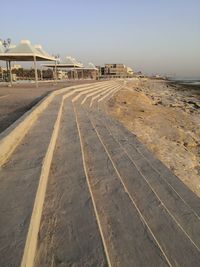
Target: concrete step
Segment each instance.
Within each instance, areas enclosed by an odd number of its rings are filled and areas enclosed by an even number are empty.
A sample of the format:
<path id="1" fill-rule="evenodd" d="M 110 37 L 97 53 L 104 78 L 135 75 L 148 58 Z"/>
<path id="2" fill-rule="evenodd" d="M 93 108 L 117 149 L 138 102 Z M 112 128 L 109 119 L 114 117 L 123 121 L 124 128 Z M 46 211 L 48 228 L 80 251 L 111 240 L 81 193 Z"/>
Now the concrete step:
<path id="1" fill-rule="evenodd" d="M 110 130 L 115 138 L 126 150 L 129 156 L 134 160 L 136 160 L 136 157 L 142 157 L 142 161 L 140 161 L 140 168 L 143 172 L 147 172 L 151 170 L 156 178 L 155 182 L 159 181 L 160 183 L 164 183 L 168 188 L 169 194 L 175 195 L 185 203 L 185 205 L 189 206 L 192 213 L 197 215 L 195 216 L 200 218 L 200 200 L 198 196 L 194 193 L 175 175 L 142 144 L 133 133 L 132 133 L 120 123 L 113 119 L 109 116 L 106 116 L 102 113 L 101 115 L 106 125 Z M 100 113 L 96 113 L 98 117 Z"/>
<path id="2" fill-rule="evenodd" d="M 0 247 L 1 253 L 0 262 L 0 266 L 20 266 L 31 216 L 38 186 L 44 157 L 48 148 L 54 126 L 60 105 L 60 99 L 55 100 L 57 101 L 51 103 L 44 113 L 39 117 L 37 121 L 21 142 L 7 162 L 1 169 L 0 174 L 0 186 L 1 190 L 0 199 L 1 203 L 0 210 Z"/>
<path id="3" fill-rule="evenodd" d="M 81 152 L 81 149 L 75 115 L 71 101 L 67 99 L 64 104 L 60 128 L 49 175 L 49 180 L 47 188 L 42 217 L 39 234 L 38 246 L 36 254 L 35 266 L 57 266 L 58 264 L 64 266 L 107 266 L 107 261 L 105 255 L 104 250 L 89 191 L 85 175 Z"/>
<path id="4" fill-rule="evenodd" d="M 140 163 L 144 167 L 146 164 L 143 158 L 132 149 L 132 155 L 134 155 L 134 161 L 129 157 L 125 150 L 114 138 L 111 131 L 109 131 L 101 121 L 94 116 L 90 115 L 94 127 L 110 157 L 127 192 L 134 205 L 137 206 L 138 210 L 149 228 L 152 232 L 159 245 L 173 267 L 177 262 L 181 266 L 190 266 L 190 264 L 197 267 L 200 257 L 199 249 L 200 239 L 200 227 L 199 220 L 196 216 L 178 196 L 172 193 L 166 183 L 162 183 L 159 181 L 159 177 L 154 177 L 155 173 L 150 169 L 145 171 L 140 169 Z M 192 254 L 192 262 L 190 257 Z"/>
<path id="5" fill-rule="evenodd" d="M 35 215 L 38 218 L 40 217 L 41 209 L 45 192 L 45 188 L 48 178 L 48 170 L 56 139 L 56 134 L 54 134 L 54 141 L 51 140 L 54 132 L 58 131 L 59 127 L 59 112 L 62 113 L 61 105 L 63 96 L 66 95 L 66 90 L 62 89 L 60 95 L 57 95 L 49 104 L 44 111 L 39 114 L 36 121 L 31 126 L 21 141 L 12 153 L 6 163 L 1 167 L 0 176 L 0 185 L 1 189 L 0 200 L 2 204 L 0 208 L 0 224 L 1 228 L 0 235 L 0 247 L 1 253 L 0 262 L 0 266 L 19 266 L 22 259 L 26 262 L 24 248 L 30 252 L 34 250 L 32 247 L 30 248 L 28 244 L 35 238 L 35 244 L 37 240 L 37 231 L 35 233 L 30 222 Z M 96 90 L 100 88 L 104 89 L 109 83 L 97 83 L 99 84 L 80 87 L 67 88 L 70 96 L 85 90 Z M 28 236 L 32 230 L 34 238 Z M 38 198 L 38 189 L 41 195 Z M 29 254 L 34 255 L 34 251 Z M 36 223 L 39 224 L 39 218 Z M 23 123 L 20 119 L 20 124 Z M 35 203 L 38 202 L 38 207 Z M 12 129 L 14 132 L 15 128 Z"/>
<path id="6" fill-rule="evenodd" d="M 91 193 L 96 215 L 98 219 L 99 228 L 101 229 L 102 238 L 105 248 L 106 253 L 110 266 L 149 266 L 149 259 L 151 259 L 151 266 L 169 266 L 166 258 L 155 241 L 151 233 L 142 220 L 137 210 L 133 205 L 123 185 L 119 179 L 116 171 L 95 130 L 83 109 L 79 106 L 76 106 L 75 110 L 82 147 L 82 151 L 86 169 L 86 174 Z"/>
<path id="7" fill-rule="evenodd" d="M 7 129 L 3 132 L 0 135 L 0 166 L 2 166 L 7 160 L 11 155 L 34 124 L 37 120 L 38 118 L 45 110 L 51 102 L 64 93 L 66 93 L 73 90 L 75 91 L 89 89 L 89 88 L 93 90 L 94 88 L 99 87 L 99 88 L 107 84 L 109 84 L 109 82 L 103 82 L 101 83 L 96 83 L 92 85 L 79 85 L 61 89 L 53 92 L 48 96 L 40 102 L 29 111 L 27 112 Z"/>
<path id="8" fill-rule="evenodd" d="M 106 104 L 110 97 L 124 86 L 119 82 L 108 81 L 89 85 L 77 86 L 61 90 L 52 98 L 50 102 L 35 115 L 34 124 L 30 120 L 23 125 L 23 118 L 21 130 L 27 126 L 26 136 L 22 131 L 23 137 L 16 139 L 17 144 L 11 152 L 7 149 L 10 158 L 2 167 L 0 171 L 0 185 L 1 189 L 0 200 L 2 204 L 0 208 L 0 266 L 38 267 L 43 266 L 166 266 L 199 266 L 200 256 L 200 228 L 199 223 L 200 209 L 199 200 L 171 171 L 152 155 L 138 139 L 121 124 L 107 115 Z M 5 132 L 0 138 L 0 148 L 5 146 L 6 142 L 1 142 L 1 137 L 6 138 Z M 0 158 L 4 158 L 4 154 L 0 152 Z M 14 127 L 6 133 L 10 134 Z"/>

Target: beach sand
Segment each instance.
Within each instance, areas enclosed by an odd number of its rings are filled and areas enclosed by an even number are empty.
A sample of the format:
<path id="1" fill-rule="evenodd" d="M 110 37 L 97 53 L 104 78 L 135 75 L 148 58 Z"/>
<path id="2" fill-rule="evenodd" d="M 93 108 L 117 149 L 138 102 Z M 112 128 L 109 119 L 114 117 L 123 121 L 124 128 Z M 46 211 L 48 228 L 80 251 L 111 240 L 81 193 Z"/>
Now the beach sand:
<path id="1" fill-rule="evenodd" d="M 113 98 L 109 100 L 107 107 L 109 113 L 120 121 L 130 130 L 137 135 L 140 140 L 166 165 L 193 191 L 200 197 L 200 86 L 182 85 L 175 83 L 163 81 L 147 80 L 143 80 L 137 81 L 127 81 L 125 85 L 125 89 L 118 92 Z"/>

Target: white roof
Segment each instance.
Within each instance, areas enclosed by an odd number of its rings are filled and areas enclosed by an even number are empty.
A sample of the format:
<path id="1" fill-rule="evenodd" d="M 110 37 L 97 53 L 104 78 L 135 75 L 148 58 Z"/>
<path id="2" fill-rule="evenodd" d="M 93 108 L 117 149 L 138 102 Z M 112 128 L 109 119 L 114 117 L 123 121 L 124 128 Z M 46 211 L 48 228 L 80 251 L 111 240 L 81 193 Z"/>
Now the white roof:
<path id="1" fill-rule="evenodd" d="M 72 69 L 76 68 L 78 69 L 83 68 L 83 64 L 77 61 L 75 58 L 69 56 L 64 59 L 64 60 L 57 64 L 57 67 L 60 68 Z M 41 66 L 48 67 L 53 67 L 54 69 L 55 65 L 55 64 L 44 64 Z"/>
<path id="2" fill-rule="evenodd" d="M 35 48 L 31 43 L 29 40 L 21 40 L 21 41 L 18 45 L 14 47 L 10 47 L 5 53 L 0 54 L 0 59 L 4 60 L 21 61 L 32 61 L 34 56 L 36 59 L 41 61 L 50 60 L 54 60 L 55 62 L 55 58 L 54 58 L 49 55 L 41 48 Z"/>
<path id="3" fill-rule="evenodd" d="M 84 69 L 91 70 L 98 70 L 98 68 L 96 68 L 96 66 L 92 63 L 91 62 L 87 64 L 84 68 Z"/>
<path id="4" fill-rule="evenodd" d="M 57 67 L 60 68 L 72 69 L 87 70 L 97 70 L 98 72 L 98 68 L 92 63 L 89 63 L 85 66 L 84 67 L 82 63 L 80 63 L 73 58 L 72 59 L 67 57 L 66 60 L 62 61 L 62 62 L 57 64 Z M 46 67 L 51 67 L 55 68 L 55 64 L 44 64 L 41 66 Z"/>
<path id="5" fill-rule="evenodd" d="M 83 64 L 79 62 L 74 58 L 70 56 L 67 56 L 65 60 L 62 62 L 65 64 L 73 65 L 79 67 L 83 67 Z"/>
<path id="6" fill-rule="evenodd" d="M 33 54 L 37 54 L 38 52 L 35 48 L 31 43 L 29 40 L 21 40 L 21 42 L 15 47 L 10 51 L 13 53 L 22 53 Z"/>
<path id="7" fill-rule="evenodd" d="M 51 57 L 46 51 L 45 52 L 41 45 L 35 45 L 34 48 L 40 53 L 45 56 L 50 57 Z"/>

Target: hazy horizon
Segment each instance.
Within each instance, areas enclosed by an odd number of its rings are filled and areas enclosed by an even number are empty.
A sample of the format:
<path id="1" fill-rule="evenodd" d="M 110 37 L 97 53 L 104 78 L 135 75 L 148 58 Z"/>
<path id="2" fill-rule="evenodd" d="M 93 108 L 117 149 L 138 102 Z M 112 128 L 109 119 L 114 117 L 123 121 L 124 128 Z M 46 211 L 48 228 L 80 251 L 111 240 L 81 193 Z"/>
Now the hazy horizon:
<path id="1" fill-rule="evenodd" d="M 55 1 L 21 1 L 23 0 L 16 1 L 13 0 L 1 3 L 2 12 L 0 20 L 1 24 L 0 38 L 5 39 L 9 37 L 12 39 L 12 44 L 17 44 L 22 39 L 28 39 L 34 44 L 42 44 L 43 48 L 51 54 L 59 54 L 62 58 L 68 55 L 73 56 L 84 63 L 91 62 L 97 65 L 102 65 L 105 63 L 123 63 L 131 67 L 136 71 L 141 71 L 148 74 L 163 74 L 184 77 L 200 77 L 200 1 L 194 0 L 189 1 L 185 0 L 171 0 L 165 1 L 155 0 L 149 1 L 145 0 L 137 1 L 132 0 L 116 1 L 91 1 L 91 0 L 70 2 L 62 0 Z"/>

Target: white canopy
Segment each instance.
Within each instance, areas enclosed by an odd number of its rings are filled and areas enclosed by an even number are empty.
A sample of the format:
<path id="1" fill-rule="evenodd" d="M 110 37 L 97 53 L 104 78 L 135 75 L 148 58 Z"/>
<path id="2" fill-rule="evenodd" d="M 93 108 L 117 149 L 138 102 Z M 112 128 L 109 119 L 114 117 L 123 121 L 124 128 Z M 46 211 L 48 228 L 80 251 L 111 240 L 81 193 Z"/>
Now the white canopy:
<path id="1" fill-rule="evenodd" d="M 46 51 L 45 52 L 41 45 L 35 45 L 34 47 L 38 52 L 46 57 L 49 57 L 47 58 L 51 57 Z"/>
<path id="2" fill-rule="evenodd" d="M 37 61 L 55 61 L 55 58 L 50 56 L 50 55 L 40 48 L 36 48 L 31 44 L 29 40 L 22 40 L 17 46 L 9 48 L 6 52 L 2 53 L 0 53 L 0 60 L 15 61 L 33 61 L 33 58 L 36 58 Z"/>
<path id="3" fill-rule="evenodd" d="M 16 46 L 10 46 L 5 52 L 1 49 L 2 44 L 0 44 L 0 60 L 3 60 L 8 62 L 9 63 L 10 77 L 10 82 L 12 86 L 12 80 L 11 65 L 10 61 L 34 61 L 35 72 L 35 76 L 36 86 L 38 86 L 37 67 L 36 61 L 52 61 L 56 62 L 56 58 L 53 57 L 43 50 L 41 45 L 38 45 L 34 47 L 29 40 L 21 40 L 21 42 Z"/>

